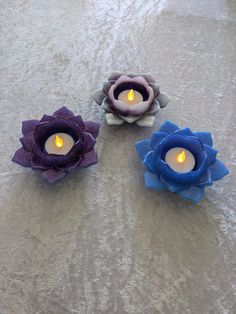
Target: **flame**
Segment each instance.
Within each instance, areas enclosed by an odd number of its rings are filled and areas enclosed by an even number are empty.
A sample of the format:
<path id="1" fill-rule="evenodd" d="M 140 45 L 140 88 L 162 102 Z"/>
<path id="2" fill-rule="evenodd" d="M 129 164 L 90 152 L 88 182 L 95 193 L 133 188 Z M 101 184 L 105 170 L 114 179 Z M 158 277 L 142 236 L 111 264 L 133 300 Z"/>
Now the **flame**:
<path id="1" fill-rule="evenodd" d="M 183 163 L 186 159 L 186 155 L 184 149 L 182 152 L 177 155 L 177 160 L 179 163 Z"/>
<path id="2" fill-rule="evenodd" d="M 54 141 L 56 146 L 59 148 L 60 148 L 64 145 L 64 141 L 63 140 L 60 136 L 56 135 L 55 137 L 55 141 Z"/>
<path id="3" fill-rule="evenodd" d="M 128 93 L 128 99 L 129 101 L 133 101 L 134 99 L 134 95 L 135 97 L 134 92 L 134 91 L 132 88 Z"/>

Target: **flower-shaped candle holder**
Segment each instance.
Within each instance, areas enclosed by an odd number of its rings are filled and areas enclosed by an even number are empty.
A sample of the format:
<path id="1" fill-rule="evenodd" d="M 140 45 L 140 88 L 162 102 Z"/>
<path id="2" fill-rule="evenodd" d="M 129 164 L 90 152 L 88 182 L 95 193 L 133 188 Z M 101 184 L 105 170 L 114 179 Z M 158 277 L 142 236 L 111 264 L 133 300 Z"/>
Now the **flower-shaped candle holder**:
<path id="1" fill-rule="evenodd" d="M 53 183 L 63 178 L 67 173 L 76 168 L 86 168 L 98 162 L 98 158 L 94 148 L 96 142 L 95 138 L 99 135 L 99 124 L 92 121 L 83 121 L 80 115 L 76 116 L 67 107 L 63 107 L 51 115 L 44 115 L 41 120 L 31 120 L 23 121 L 22 126 L 22 130 L 23 136 L 20 140 L 22 144 L 22 148 L 18 149 L 11 160 L 24 167 L 30 167 L 41 172 L 41 175 L 51 183 Z"/>
<path id="2" fill-rule="evenodd" d="M 120 125 L 126 122 L 131 123 L 135 123 L 140 126 L 145 126 L 152 127 L 155 122 L 155 113 L 161 108 L 165 107 L 170 100 L 168 96 L 160 92 L 159 86 L 155 83 L 155 79 L 149 74 L 143 74 L 137 75 L 114 72 L 110 76 L 107 82 L 104 82 L 103 89 L 94 93 L 94 100 L 105 110 L 106 114 L 105 116 L 107 124 L 114 125 Z"/>
<path id="3" fill-rule="evenodd" d="M 152 134 L 151 139 L 145 139 L 136 143 L 136 149 L 139 156 L 147 168 L 144 177 L 146 187 L 160 191 L 166 189 L 172 192 L 175 192 L 185 199 L 194 202 L 198 202 L 203 197 L 205 187 L 212 185 L 213 181 L 217 181 L 229 173 L 229 172 L 222 162 L 216 159 L 217 151 L 212 147 L 213 145 L 211 134 L 207 132 L 197 132 L 193 133 L 189 128 L 181 129 L 176 125 L 170 121 L 166 121 L 158 130 Z"/>

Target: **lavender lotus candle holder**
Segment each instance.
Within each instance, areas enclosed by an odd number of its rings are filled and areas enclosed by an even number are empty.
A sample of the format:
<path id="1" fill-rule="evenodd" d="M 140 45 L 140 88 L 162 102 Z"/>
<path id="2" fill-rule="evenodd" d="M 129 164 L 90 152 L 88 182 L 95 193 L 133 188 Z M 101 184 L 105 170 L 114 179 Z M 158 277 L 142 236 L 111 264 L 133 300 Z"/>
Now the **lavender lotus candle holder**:
<path id="1" fill-rule="evenodd" d="M 159 191 L 166 189 L 172 192 L 175 192 L 183 198 L 196 203 L 203 197 L 205 188 L 212 185 L 214 181 L 219 180 L 229 173 L 229 172 L 222 162 L 216 159 L 217 152 L 213 147 L 213 141 L 210 133 L 206 132 L 192 132 L 189 128 L 181 129 L 176 125 L 170 121 L 166 121 L 156 132 L 152 133 L 151 139 L 145 139 L 136 143 L 136 148 L 137 152 L 147 169 L 144 175 L 145 187 Z"/>
<path id="2" fill-rule="evenodd" d="M 41 120 L 28 120 L 22 122 L 22 129 L 23 137 L 20 139 L 22 146 L 13 156 L 12 161 L 24 167 L 29 167 L 40 172 L 40 173 L 49 183 L 53 183 L 61 179 L 72 170 L 88 167 L 98 162 L 98 158 L 94 148 L 99 131 L 99 123 L 91 121 L 84 121 L 80 115 L 77 116 L 71 111 L 64 106 L 51 115 L 44 115 Z"/>
<path id="3" fill-rule="evenodd" d="M 164 108 L 170 100 L 168 96 L 160 92 L 160 89 L 152 75 L 148 74 L 143 74 L 137 75 L 114 72 L 109 77 L 107 82 L 104 82 L 102 90 L 98 90 L 94 95 L 94 99 L 98 105 L 99 105 L 106 111 L 105 116 L 107 124 L 112 125 L 120 125 L 125 122 L 130 123 L 135 123 L 140 126 L 145 126 L 152 127 L 155 122 L 155 115 L 159 109 Z"/>

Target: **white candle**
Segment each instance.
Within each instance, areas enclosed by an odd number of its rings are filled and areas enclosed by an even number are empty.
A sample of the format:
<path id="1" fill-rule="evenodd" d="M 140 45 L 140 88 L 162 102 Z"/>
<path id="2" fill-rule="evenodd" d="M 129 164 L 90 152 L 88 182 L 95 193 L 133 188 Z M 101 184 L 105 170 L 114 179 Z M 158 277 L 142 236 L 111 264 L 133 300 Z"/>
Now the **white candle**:
<path id="1" fill-rule="evenodd" d="M 165 162 L 169 165 L 170 168 L 176 172 L 181 173 L 185 173 L 190 171 L 194 169 L 195 165 L 195 159 L 192 153 L 186 149 L 181 147 L 177 147 L 170 149 L 166 154 L 165 158 Z"/>
<path id="2" fill-rule="evenodd" d="M 57 133 L 52 135 L 46 140 L 45 145 L 45 151 L 49 154 L 61 155 L 65 155 L 68 154 L 72 147 L 74 146 L 75 142 L 73 138 L 68 134 L 64 133 Z"/>
<path id="3" fill-rule="evenodd" d="M 139 103 L 143 102 L 143 97 L 141 93 L 135 90 L 131 89 L 132 90 L 125 90 L 120 93 L 118 97 L 118 101 L 119 100 L 129 105 L 135 105 Z"/>

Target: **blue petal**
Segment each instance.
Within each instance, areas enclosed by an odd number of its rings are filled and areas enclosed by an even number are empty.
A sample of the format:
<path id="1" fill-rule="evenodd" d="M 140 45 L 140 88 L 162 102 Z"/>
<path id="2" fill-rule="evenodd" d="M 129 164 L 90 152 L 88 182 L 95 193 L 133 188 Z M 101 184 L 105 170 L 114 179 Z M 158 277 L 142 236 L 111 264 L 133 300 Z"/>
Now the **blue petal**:
<path id="1" fill-rule="evenodd" d="M 210 146 L 206 144 L 203 144 L 205 152 L 207 153 L 207 161 L 208 165 L 210 165 L 216 160 L 217 150 L 216 150 Z"/>
<path id="2" fill-rule="evenodd" d="M 155 132 L 153 133 L 152 134 L 151 141 L 151 145 L 153 148 L 162 141 L 162 139 L 166 137 L 167 136 L 169 135 L 165 132 Z"/>
<path id="3" fill-rule="evenodd" d="M 188 188 L 189 188 L 190 185 L 189 184 L 185 184 L 179 183 L 172 181 L 164 179 L 163 178 L 162 176 L 161 178 L 162 182 L 163 182 L 168 190 L 172 192 L 179 192 L 184 190 Z"/>
<path id="4" fill-rule="evenodd" d="M 200 201 L 204 194 L 204 187 L 200 187 L 192 186 L 188 189 L 180 192 L 177 194 L 179 195 L 184 199 L 189 201 L 193 201 L 191 202 L 196 203 Z"/>
<path id="5" fill-rule="evenodd" d="M 177 129 L 178 131 L 179 127 L 170 121 L 168 121 L 168 120 L 164 122 L 161 126 L 158 131 L 161 132 L 165 132 L 169 134 L 174 133 Z"/>
<path id="6" fill-rule="evenodd" d="M 199 180 L 198 184 L 194 184 L 199 187 L 211 186 L 213 183 L 211 178 L 211 174 L 209 170 L 208 170 L 203 174 L 202 174 Z"/>
<path id="7" fill-rule="evenodd" d="M 175 134 L 178 134 L 186 136 L 195 136 L 195 134 L 188 128 L 183 128 L 185 129 L 180 129 L 175 132 Z"/>
<path id="8" fill-rule="evenodd" d="M 154 154 L 152 150 L 151 152 L 150 152 L 145 156 L 144 163 L 148 169 L 149 170 L 153 172 L 155 172 L 154 165 Z"/>
<path id="9" fill-rule="evenodd" d="M 210 174 L 211 172 L 211 178 L 214 182 L 215 181 L 219 180 L 229 173 L 229 171 L 222 162 L 216 159 L 216 160 L 213 164 L 209 166 Z"/>
<path id="10" fill-rule="evenodd" d="M 145 155 L 152 150 L 151 145 L 151 141 L 148 139 L 143 139 L 145 140 L 138 141 L 135 145 L 135 146 L 137 153 L 142 160 L 144 160 Z"/>
<path id="11" fill-rule="evenodd" d="M 206 144 L 210 146 L 213 146 L 213 140 L 210 132 L 195 132 L 194 134 L 200 139 L 203 144 Z"/>
<path id="12" fill-rule="evenodd" d="M 158 191 L 164 190 L 165 188 L 165 186 L 161 180 L 159 179 L 157 174 L 152 173 L 148 171 L 146 171 L 144 175 L 145 185 L 147 188 L 154 189 Z"/>

